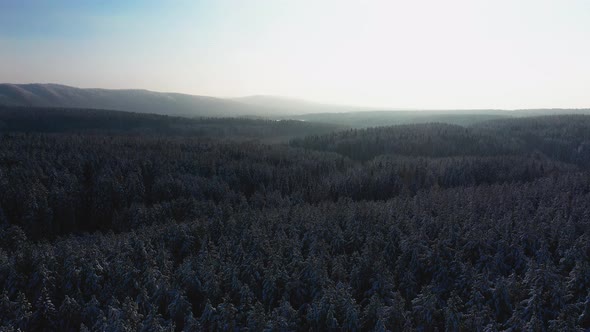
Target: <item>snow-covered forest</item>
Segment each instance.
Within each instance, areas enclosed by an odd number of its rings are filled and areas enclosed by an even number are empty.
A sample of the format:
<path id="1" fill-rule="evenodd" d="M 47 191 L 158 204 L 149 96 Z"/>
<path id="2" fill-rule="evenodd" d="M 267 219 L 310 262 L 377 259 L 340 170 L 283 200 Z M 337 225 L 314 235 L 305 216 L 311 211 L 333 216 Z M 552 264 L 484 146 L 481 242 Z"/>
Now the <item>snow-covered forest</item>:
<path id="1" fill-rule="evenodd" d="M 297 121 L 271 121 L 247 119 L 189 120 L 118 112 L 53 110 L 49 112 L 4 108 L 0 114 L 0 331 L 212 331 L 299 331 L 583 331 L 590 328 L 590 116 L 569 115 L 493 120 L 466 126 L 432 123 L 358 129 Z"/>

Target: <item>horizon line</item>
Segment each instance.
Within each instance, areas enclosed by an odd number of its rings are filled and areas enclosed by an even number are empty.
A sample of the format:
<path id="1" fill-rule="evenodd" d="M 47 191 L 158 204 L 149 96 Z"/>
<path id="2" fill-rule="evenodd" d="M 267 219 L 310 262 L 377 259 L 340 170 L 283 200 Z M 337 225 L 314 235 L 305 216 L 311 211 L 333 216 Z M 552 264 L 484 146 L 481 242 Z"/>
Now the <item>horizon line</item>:
<path id="1" fill-rule="evenodd" d="M 513 108 L 480 108 L 476 107 L 468 108 L 432 108 L 410 107 L 371 106 L 344 104 L 312 100 L 302 97 L 278 95 L 260 93 L 237 96 L 217 96 L 184 92 L 156 90 L 145 88 L 114 88 L 92 87 L 83 87 L 65 84 L 61 83 L 49 82 L 44 83 L 40 82 L 20 83 L 0 82 L 0 85 L 11 85 L 15 86 L 34 85 L 51 85 L 83 90 L 129 91 L 140 91 L 165 94 L 173 94 L 197 97 L 212 98 L 222 100 L 233 100 L 241 103 L 238 99 L 257 97 L 262 97 L 282 99 L 286 101 L 293 101 L 332 107 L 344 107 L 357 109 L 344 112 L 320 112 L 315 114 L 329 113 L 333 114 L 359 112 L 389 112 L 393 111 L 408 112 L 433 111 L 437 112 L 444 111 L 504 111 L 509 112 L 518 111 L 541 110 L 590 110 L 590 106 L 573 108 L 563 107 L 535 107 Z"/>

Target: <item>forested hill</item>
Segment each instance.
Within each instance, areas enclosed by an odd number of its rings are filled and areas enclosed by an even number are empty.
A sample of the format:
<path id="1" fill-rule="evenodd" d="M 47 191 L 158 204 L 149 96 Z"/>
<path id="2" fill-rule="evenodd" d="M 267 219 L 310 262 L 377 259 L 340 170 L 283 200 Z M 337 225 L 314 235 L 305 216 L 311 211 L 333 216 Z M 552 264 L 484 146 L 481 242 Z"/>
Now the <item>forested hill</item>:
<path id="1" fill-rule="evenodd" d="M 292 146 L 318 150 L 336 152 L 356 160 L 367 160 L 385 154 L 438 157 L 442 156 L 522 154 L 537 151 L 557 160 L 590 166 L 590 115 L 537 116 L 535 117 L 494 120 L 482 122 L 468 127 L 438 123 L 406 125 L 360 129 L 353 129 L 322 135 L 316 135 L 294 140 Z"/>
<path id="2" fill-rule="evenodd" d="M 330 133 L 343 128 L 337 125 L 289 120 L 271 120 L 240 118 L 206 118 L 192 119 L 180 117 L 106 110 L 61 108 L 15 107 L 0 106 L 0 132 L 88 133 L 115 134 L 133 134 L 196 137 L 210 139 L 235 140 L 239 141 L 250 140 L 257 140 L 269 143 L 287 142 L 291 139 L 308 135 Z"/>
<path id="3" fill-rule="evenodd" d="M 419 110 L 413 111 L 408 110 L 402 111 L 386 111 L 388 110 L 376 111 L 372 110 L 324 113 L 313 113 L 294 116 L 291 118 L 302 120 L 316 122 L 331 123 L 353 128 L 361 128 L 407 124 L 413 124 L 439 122 L 464 126 L 469 126 L 489 120 L 519 118 L 549 115 L 583 114 L 590 115 L 590 109 L 538 109 L 516 110 L 510 111 L 506 110 L 482 109 L 477 109 L 473 110 Z"/>
<path id="4" fill-rule="evenodd" d="M 299 140 L 295 140 L 290 144 L 293 146 L 325 151 L 333 151 L 357 160 L 368 160 L 383 154 L 394 154 L 412 156 L 425 156 L 434 157 L 472 155 L 488 155 L 509 154 L 514 152 L 514 148 L 506 144 L 505 137 L 489 135 L 470 128 L 454 125 L 439 123 L 404 125 L 385 127 L 378 127 L 363 129 L 352 129 L 324 135 L 310 136 Z"/>
<path id="5" fill-rule="evenodd" d="M 492 121 L 468 127 L 433 123 L 320 133 L 285 144 L 266 144 L 258 140 L 226 140 L 219 131 L 275 130 L 276 122 L 247 120 L 195 120 L 114 112 L 12 112 L 0 112 L 4 123 L 0 138 L 0 331 L 294 331 L 582 331 L 590 329 L 590 217 L 589 116 L 566 116 Z M 212 134 L 196 134 L 207 121 L 214 123 Z M 307 130 L 304 123 L 286 122 L 298 132 Z M 190 129 L 177 129 L 180 120 Z"/>
<path id="6" fill-rule="evenodd" d="M 326 105 L 277 97 L 263 96 L 256 96 L 244 98 L 221 98 L 184 94 L 125 89 L 120 90 L 108 89 L 85 89 L 56 84 L 6 84 L 0 84 L 0 105 L 9 106 L 108 109 L 144 113 L 150 113 L 194 117 L 220 117 L 251 116 L 283 116 L 316 112 L 326 112 L 358 110 L 361 108 Z"/>
<path id="7" fill-rule="evenodd" d="M 16 84 L 0 83 L 0 106 L 13 106 L 86 109 L 104 109 L 143 113 L 190 117 L 222 117 L 261 116 L 276 119 L 288 119 L 331 124 L 342 127 L 361 128 L 380 126 L 417 123 L 440 122 L 467 126 L 487 120 L 540 115 L 576 113 L 577 114 L 590 114 L 590 109 L 538 109 L 507 111 L 490 109 L 458 110 L 417 110 L 413 111 L 387 110 L 375 110 L 374 108 L 316 103 L 299 99 L 260 95 L 235 98 L 221 98 L 175 93 L 170 93 L 128 89 L 117 90 L 111 89 L 86 89 L 56 84 Z"/>
<path id="8" fill-rule="evenodd" d="M 9 106 L 21 106 L 75 108 L 110 109 L 134 112 L 192 116 L 218 116 L 225 117 L 229 116 L 269 114 L 269 110 L 229 100 L 211 97 L 171 93 L 162 93 L 143 90 L 119 90 L 97 89 L 84 89 L 55 84 L 0 84 L 0 105 Z"/>
<path id="9" fill-rule="evenodd" d="M 454 110 L 444 111 L 369 111 L 338 113 L 315 113 L 299 115 L 292 117 L 294 119 L 316 122 L 331 123 L 353 128 L 361 128 L 385 126 L 439 122 L 466 126 L 485 121 L 495 119 L 511 118 L 517 116 L 516 112 L 497 110 Z"/>

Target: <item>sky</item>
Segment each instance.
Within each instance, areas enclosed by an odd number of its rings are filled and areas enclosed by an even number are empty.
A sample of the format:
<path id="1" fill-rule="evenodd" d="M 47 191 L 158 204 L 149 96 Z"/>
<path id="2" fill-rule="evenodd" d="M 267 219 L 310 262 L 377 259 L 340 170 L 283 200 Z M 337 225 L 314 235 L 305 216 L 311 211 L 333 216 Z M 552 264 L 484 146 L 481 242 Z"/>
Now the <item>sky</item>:
<path id="1" fill-rule="evenodd" d="M 533 108 L 590 108 L 590 0 L 263 0 L 0 0 L 0 82 L 17 83 L 57 83 L 81 87 L 134 88 L 224 97 L 233 97 L 262 94 L 301 98 L 320 102 L 386 108 L 447 109 L 499 108 L 506 109 Z"/>

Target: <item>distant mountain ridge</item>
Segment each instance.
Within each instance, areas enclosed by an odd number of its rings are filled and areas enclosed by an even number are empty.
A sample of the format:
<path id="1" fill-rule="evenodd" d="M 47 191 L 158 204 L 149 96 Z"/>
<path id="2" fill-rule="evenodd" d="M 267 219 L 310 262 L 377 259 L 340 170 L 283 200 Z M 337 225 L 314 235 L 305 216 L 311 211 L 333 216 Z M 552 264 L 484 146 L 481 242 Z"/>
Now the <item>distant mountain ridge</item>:
<path id="1" fill-rule="evenodd" d="M 223 98 L 175 93 L 158 92 L 136 89 L 120 89 L 79 88 L 57 84 L 18 84 L 2 83 L 0 87 L 0 106 L 18 106 L 85 109 L 104 109 L 144 113 L 190 117 L 231 117 L 250 116 L 332 123 L 354 127 L 367 127 L 409 123 L 440 122 L 468 125 L 482 121 L 500 118 L 558 114 L 590 114 L 590 109 L 529 109 L 508 111 L 491 109 L 469 110 L 402 110 L 386 109 L 378 110 L 366 107 L 322 104 L 294 98 L 265 95 L 258 95 L 234 98 Z"/>
<path id="2" fill-rule="evenodd" d="M 169 93 L 128 89 L 121 90 L 99 89 L 86 89 L 56 84 L 11 84 L 5 83 L 0 85 L 0 105 L 9 106 L 55 107 L 76 108 L 109 109 L 135 112 L 194 117 L 222 117 L 245 116 L 283 116 L 319 112 L 341 111 L 354 110 L 353 108 L 325 105 L 293 100 L 288 98 L 264 96 L 258 96 L 238 98 L 221 98 L 175 93 Z"/>

